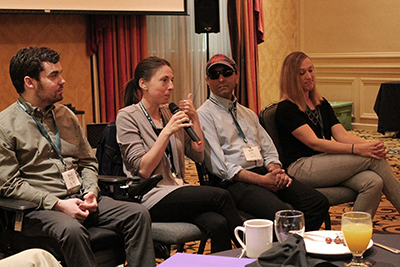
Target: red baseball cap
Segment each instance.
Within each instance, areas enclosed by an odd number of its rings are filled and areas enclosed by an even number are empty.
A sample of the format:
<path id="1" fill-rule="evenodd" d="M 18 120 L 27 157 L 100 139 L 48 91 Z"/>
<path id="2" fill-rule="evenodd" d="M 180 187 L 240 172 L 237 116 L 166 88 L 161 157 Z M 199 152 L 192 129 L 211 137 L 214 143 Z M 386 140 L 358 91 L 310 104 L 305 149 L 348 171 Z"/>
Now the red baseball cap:
<path id="1" fill-rule="evenodd" d="M 235 61 L 231 58 L 223 54 L 215 54 L 208 62 L 206 68 L 206 72 L 208 73 L 212 66 L 213 67 L 215 65 L 223 65 L 227 66 L 232 69 L 236 72 L 237 70 Z"/>

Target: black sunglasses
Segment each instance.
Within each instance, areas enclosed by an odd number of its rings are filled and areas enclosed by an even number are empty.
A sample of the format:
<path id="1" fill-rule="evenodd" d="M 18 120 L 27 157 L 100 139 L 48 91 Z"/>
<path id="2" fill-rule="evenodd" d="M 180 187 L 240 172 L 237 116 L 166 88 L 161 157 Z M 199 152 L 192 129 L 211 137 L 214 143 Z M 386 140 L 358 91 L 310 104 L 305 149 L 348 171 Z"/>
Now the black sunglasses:
<path id="1" fill-rule="evenodd" d="M 233 75 L 234 71 L 231 69 L 224 69 L 226 70 L 216 71 L 212 71 L 208 73 L 208 77 L 213 80 L 215 80 L 219 78 L 221 73 L 223 76 L 224 77 L 229 77 Z"/>

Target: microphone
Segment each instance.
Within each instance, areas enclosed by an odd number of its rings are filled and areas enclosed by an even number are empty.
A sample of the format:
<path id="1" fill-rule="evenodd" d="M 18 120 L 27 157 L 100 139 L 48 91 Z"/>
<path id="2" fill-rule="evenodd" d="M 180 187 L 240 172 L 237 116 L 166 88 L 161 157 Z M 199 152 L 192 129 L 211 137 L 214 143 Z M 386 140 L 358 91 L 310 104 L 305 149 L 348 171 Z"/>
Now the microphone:
<path id="1" fill-rule="evenodd" d="M 202 142 L 195 132 L 192 128 L 193 127 L 184 127 L 184 129 L 187 133 L 191 139 L 191 140 L 195 142 L 196 142 L 199 146 Z M 174 114 L 180 111 L 179 107 L 174 103 L 172 101 L 169 105 L 169 108 L 172 113 L 173 114 Z M 189 123 L 186 121 L 182 123 Z"/>

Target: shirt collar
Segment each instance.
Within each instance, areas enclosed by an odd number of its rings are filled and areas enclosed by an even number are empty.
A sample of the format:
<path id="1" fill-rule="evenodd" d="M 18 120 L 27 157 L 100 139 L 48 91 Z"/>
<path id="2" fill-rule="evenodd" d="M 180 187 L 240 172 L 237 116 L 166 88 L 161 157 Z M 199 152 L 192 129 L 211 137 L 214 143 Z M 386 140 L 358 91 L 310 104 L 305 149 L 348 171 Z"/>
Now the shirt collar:
<path id="1" fill-rule="evenodd" d="M 214 98 L 221 106 L 228 110 L 232 108 L 236 108 L 237 102 L 237 98 L 233 95 L 232 94 L 233 100 L 231 100 L 218 96 L 215 94 L 211 92 L 210 95 L 210 97 Z"/>
<path id="2" fill-rule="evenodd" d="M 32 105 L 31 103 L 27 101 L 20 95 L 18 99 L 19 99 L 20 103 L 21 101 L 29 111 L 36 116 L 43 117 L 44 117 L 52 111 L 55 107 L 54 105 L 49 106 L 44 110 L 41 109 Z"/>

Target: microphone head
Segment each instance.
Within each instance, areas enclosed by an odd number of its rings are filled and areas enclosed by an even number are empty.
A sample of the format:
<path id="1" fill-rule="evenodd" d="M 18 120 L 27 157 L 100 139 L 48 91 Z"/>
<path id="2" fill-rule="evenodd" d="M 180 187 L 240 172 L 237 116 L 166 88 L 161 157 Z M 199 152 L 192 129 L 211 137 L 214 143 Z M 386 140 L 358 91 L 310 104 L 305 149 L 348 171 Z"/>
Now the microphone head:
<path id="1" fill-rule="evenodd" d="M 172 113 L 173 114 L 177 113 L 180 109 L 179 108 L 174 102 L 172 102 L 169 104 L 169 108 Z"/>

